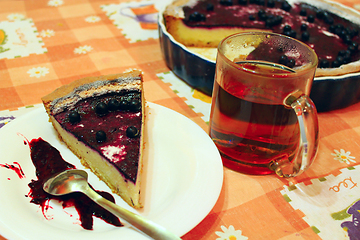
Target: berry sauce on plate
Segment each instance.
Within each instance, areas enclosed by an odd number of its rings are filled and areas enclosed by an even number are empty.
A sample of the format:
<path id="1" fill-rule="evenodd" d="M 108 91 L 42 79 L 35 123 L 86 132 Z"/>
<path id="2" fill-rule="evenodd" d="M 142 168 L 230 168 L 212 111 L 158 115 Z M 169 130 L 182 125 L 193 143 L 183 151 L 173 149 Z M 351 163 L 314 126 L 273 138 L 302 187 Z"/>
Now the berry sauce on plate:
<path id="1" fill-rule="evenodd" d="M 237 27 L 262 29 L 289 36 L 297 39 L 309 45 L 318 55 L 320 68 L 336 68 L 343 64 L 346 64 L 360 59 L 359 42 L 360 44 L 360 26 L 330 12 L 318 8 L 305 3 L 297 3 L 291 6 L 286 0 L 207 0 L 205 1 L 199 1 L 194 7 L 183 7 L 185 16 L 184 23 L 190 27 L 216 28 L 217 27 Z"/>
<path id="2" fill-rule="evenodd" d="M 95 203 L 85 195 L 81 193 L 73 193 L 62 196 L 53 196 L 47 193 L 43 189 L 43 183 L 50 177 L 57 173 L 70 169 L 75 169 L 75 166 L 65 161 L 60 154 L 59 151 L 41 138 L 34 139 L 28 142 L 31 152 L 31 158 L 36 170 L 37 180 L 33 180 L 29 183 L 30 191 L 28 196 L 32 199 L 30 202 L 41 206 L 44 217 L 47 218 L 45 213 L 49 207 L 49 202 L 52 198 L 61 202 L 63 208 L 71 207 L 75 207 L 80 217 L 81 225 L 84 229 L 91 230 L 93 229 L 93 216 L 97 217 L 108 223 L 118 227 L 123 226 L 119 219 L 115 216 Z M 101 191 L 95 191 L 105 198 L 115 203 L 113 196 L 109 193 Z"/>

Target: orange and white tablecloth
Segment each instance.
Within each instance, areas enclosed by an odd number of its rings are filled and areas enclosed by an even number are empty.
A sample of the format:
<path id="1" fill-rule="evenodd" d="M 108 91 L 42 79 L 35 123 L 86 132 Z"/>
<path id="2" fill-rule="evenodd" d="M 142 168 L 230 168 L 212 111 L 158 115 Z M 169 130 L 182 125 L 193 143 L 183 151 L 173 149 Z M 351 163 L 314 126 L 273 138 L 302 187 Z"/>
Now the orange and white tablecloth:
<path id="1" fill-rule="evenodd" d="M 96 0 L 0 0 L 0 128 L 23 114 L 41 106 L 41 97 L 61 86 L 81 77 L 102 75 L 121 72 L 132 68 L 141 69 L 144 73 L 145 96 L 147 101 L 159 104 L 179 112 L 196 123 L 207 132 L 211 97 L 190 88 L 169 71 L 161 55 L 156 22 L 156 13 L 162 1 Z M 360 226 L 358 222 L 360 218 L 360 148 L 360 102 L 344 109 L 319 114 L 320 134 L 320 145 L 317 159 L 308 171 L 295 179 L 296 185 L 289 185 L 287 181 L 273 176 L 249 176 L 224 168 L 224 184 L 218 200 L 214 207 L 201 223 L 181 238 L 186 239 L 225 239 L 229 240 L 258 239 L 360 239 Z M 149 5 L 148 12 L 153 17 L 144 22 L 139 21 L 136 10 L 129 10 L 144 5 Z M 337 0 L 346 5 L 360 10 L 360 3 L 356 0 Z M 7 161 L 0 157 L 0 165 Z"/>

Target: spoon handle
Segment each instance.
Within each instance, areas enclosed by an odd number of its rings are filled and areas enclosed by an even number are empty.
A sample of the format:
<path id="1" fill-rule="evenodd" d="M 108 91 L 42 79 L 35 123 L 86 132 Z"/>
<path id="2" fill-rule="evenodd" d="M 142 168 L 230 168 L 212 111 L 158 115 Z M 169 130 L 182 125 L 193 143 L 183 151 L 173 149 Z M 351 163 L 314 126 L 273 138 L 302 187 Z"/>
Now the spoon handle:
<path id="1" fill-rule="evenodd" d="M 86 195 L 96 203 L 113 214 L 119 217 L 138 229 L 154 239 L 159 240 L 181 240 L 181 238 L 169 231 L 163 227 L 147 219 L 115 204 L 112 202 L 104 198 L 89 187 L 83 191 Z"/>

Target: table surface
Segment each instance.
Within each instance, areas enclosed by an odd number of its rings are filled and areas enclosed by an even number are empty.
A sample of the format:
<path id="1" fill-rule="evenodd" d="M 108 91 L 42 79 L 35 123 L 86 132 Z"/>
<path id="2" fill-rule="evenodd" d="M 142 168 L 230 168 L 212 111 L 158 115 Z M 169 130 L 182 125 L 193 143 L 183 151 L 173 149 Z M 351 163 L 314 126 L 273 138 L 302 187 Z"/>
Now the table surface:
<path id="1" fill-rule="evenodd" d="M 151 5 L 149 12 L 157 13 L 159 1 L 97 0 L 22 0 L 12 1 L 0 0 L 0 128 L 9 123 L 18 117 L 41 106 L 41 97 L 61 86 L 81 77 L 103 75 L 122 72 L 132 68 L 141 69 L 144 74 L 145 99 L 174 110 L 188 117 L 207 132 L 211 98 L 187 86 L 168 69 L 161 55 L 156 24 L 141 24 L 130 9 L 145 5 Z M 224 183 L 218 200 L 214 207 L 202 222 L 181 238 L 185 239 L 350 239 L 342 226 L 347 226 L 353 236 L 360 236 L 360 226 L 356 226 L 356 220 L 359 216 L 360 209 L 359 205 L 360 193 L 357 183 L 360 182 L 360 135 L 360 103 L 343 109 L 319 114 L 320 142 L 317 158 L 308 171 L 294 179 L 296 185 L 289 186 L 288 182 L 273 175 L 265 176 L 249 176 L 224 168 Z M 360 10 L 359 0 L 337 0 L 341 3 Z M 0 159 L 0 164 L 6 164 L 5 159 Z"/>

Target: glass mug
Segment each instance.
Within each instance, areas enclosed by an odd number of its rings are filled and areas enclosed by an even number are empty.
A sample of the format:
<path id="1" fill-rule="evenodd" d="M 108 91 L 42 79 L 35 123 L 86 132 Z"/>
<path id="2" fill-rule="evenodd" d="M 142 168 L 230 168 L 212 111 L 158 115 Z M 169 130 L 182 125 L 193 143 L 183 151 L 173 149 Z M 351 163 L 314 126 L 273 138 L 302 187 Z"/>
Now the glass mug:
<path id="1" fill-rule="evenodd" d="M 241 33 L 229 36 L 220 42 L 218 49 L 210 119 L 210 135 L 220 152 L 224 166 L 239 172 L 258 175 L 275 173 L 282 177 L 293 177 L 300 174 L 309 167 L 315 158 L 318 146 L 318 121 L 316 108 L 309 96 L 318 61 L 317 56 L 313 50 L 305 44 L 292 38 L 278 34 L 263 32 L 255 32 L 251 33 Z"/>

